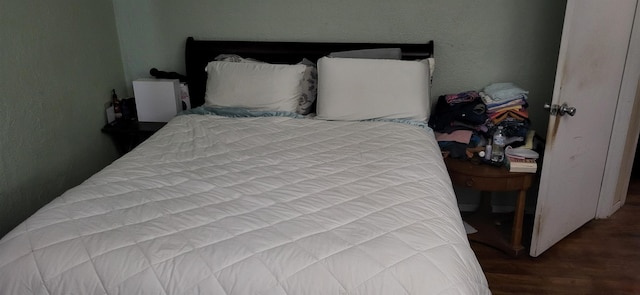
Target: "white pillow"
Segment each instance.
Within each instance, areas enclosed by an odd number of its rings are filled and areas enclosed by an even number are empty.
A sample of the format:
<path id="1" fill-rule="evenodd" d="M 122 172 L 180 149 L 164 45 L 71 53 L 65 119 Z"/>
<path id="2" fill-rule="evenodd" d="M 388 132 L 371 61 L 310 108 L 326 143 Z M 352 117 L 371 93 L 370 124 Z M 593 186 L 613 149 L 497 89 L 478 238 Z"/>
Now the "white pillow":
<path id="1" fill-rule="evenodd" d="M 260 63 L 213 61 L 205 67 L 208 74 L 207 88 L 205 98 L 205 106 L 239 107 L 264 111 L 282 111 L 295 112 L 301 95 L 301 83 L 306 69 L 306 65 L 288 65 Z"/>
<path id="2" fill-rule="evenodd" d="M 332 58 L 324 57 L 318 61 L 318 84 L 317 115 L 318 119 L 335 120 L 363 120 L 376 118 L 426 120 L 430 111 L 429 94 L 429 86 L 430 72 L 428 63 L 416 61 L 372 59 Z"/>
<path id="3" fill-rule="evenodd" d="M 298 102 L 296 112 L 303 115 L 308 115 L 311 111 L 317 95 L 317 71 L 315 63 L 314 63 L 304 57 L 303 60 L 298 63 L 307 66 L 301 85 L 301 95 Z M 244 58 L 235 54 L 220 54 L 213 60 L 218 61 L 237 62 L 260 63 L 264 63 L 264 62 L 249 58 Z"/>

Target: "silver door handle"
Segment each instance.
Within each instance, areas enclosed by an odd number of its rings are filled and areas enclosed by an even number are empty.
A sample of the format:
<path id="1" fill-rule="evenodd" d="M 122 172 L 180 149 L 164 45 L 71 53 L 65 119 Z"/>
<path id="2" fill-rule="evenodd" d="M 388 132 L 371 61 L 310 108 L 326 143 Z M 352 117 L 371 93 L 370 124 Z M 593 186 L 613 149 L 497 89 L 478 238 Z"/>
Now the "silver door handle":
<path id="1" fill-rule="evenodd" d="M 544 106 L 545 109 L 549 111 L 551 115 L 557 115 L 562 116 L 566 114 L 573 116 L 576 114 L 576 108 L 574 107 L 569 107 L 565 102 L 561 105 L 559 105 L 555 104 L 551 105 L 547 103 Z"/>

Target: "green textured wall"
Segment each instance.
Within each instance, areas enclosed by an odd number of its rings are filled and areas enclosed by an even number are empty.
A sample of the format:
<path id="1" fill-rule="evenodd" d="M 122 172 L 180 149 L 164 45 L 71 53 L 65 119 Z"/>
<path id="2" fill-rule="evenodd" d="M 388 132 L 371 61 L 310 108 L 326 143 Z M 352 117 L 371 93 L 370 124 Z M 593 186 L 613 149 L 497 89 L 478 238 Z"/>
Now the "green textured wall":
<path id="1" fill-rule="evenodd" d="M 60 0 L 52 1 L 30 0 L 1 0 L 0 8 L 0 237 L 49 201 L 71 187 L 78 184 L 116 158 L 116 152 L 109 138 L 99 132 L 104 123 L 104 103 L 109 100 L 109 91 L 114 88 L 124 92 L 125 86 L 112 0 Z"/>
<path id="2" fill-rule="evenodd" d="M 542 109 L 543 104 L 551 99 L 566 0 L 484 0 L 480 1 L 460 0 L 351 0 L 347 1 L 327 0 L 222 0 L 208 1 L 186 0 L 182 1 L 164 0 L 113 0 L 127 81 L 147 76 L 151 67 L 172 71 L 184 71 L 184 41 L 188 35 L 203 39 L 241 40 L 312 41 L 375 42 L 422 42 L 435 39 L 437 63 L 433 89 L 434 95 L 479 89 L 493 82 L 513 81 L 531 91 L 531 110 L 535 128 L 545 134 L 548 116 Z"/>

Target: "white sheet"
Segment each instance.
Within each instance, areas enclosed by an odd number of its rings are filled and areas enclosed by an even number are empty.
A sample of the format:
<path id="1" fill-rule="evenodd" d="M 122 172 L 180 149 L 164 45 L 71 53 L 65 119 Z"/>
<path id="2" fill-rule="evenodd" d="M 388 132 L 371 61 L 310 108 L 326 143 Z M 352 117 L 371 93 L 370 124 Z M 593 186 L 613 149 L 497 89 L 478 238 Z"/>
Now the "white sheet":
<path id="1" fill-rule="evenodd" d="M 341 122 L 273 117 L 267 118 L 227 118 L 215 116 L 188 115 L 178 117 L 136 149 L 53 201 L 0 240 L 0 294 L 490 294 L 485 277 L 467 241 L 453 191 L 433 135 L 420 128 L 396 123 L 368 122 Z"/>

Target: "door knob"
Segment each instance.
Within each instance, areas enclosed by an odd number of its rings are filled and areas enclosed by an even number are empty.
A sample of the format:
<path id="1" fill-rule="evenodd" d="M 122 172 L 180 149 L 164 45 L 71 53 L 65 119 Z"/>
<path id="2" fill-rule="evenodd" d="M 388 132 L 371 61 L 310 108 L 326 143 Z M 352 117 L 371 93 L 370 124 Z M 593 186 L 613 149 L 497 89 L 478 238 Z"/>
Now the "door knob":
<path id="1" fill-rule="evenodd" d="M 576 108 L 574 107 L 570 107 L 565 103 L 564 103 L 560 106 L 559 113 L 561 116 L 565 114 L 567 114 L 571 116 L 574 116 L 576 112 Z"/>
<path id="2" fill-rule="evenodd" d="M 559 105 L 555 104 L 551 105 L 547 103 L 544 106 L 545 109 L 549 111 L 551 115 L 557 115 L 562 116 L 566 114 L 573 116 L 576 114 L 576 108 L 574 107 L 569 107 L 565 102 L 561 105 Z"/>

